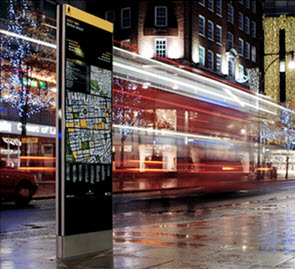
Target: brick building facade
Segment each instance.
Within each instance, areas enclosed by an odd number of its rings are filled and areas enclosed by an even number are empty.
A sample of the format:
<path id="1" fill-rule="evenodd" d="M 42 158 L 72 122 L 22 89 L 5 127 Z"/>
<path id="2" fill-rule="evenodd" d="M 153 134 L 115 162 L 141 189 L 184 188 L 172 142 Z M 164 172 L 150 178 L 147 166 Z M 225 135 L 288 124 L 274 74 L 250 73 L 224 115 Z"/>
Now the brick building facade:
<path id="1" fill-rule="evenodd" d="M 115 1 L 111 0 L 99 7 L 94 4 L 89 3 L 87 9 L 99 16 L 113 22 L 115 26 L 115 40 L 126 43 L 138 49 L 138 53 L 151 59 L 156 55 L 166 58 L 172 59 L 190 66 L 198 68 L 236 83 L 244 83 L 247 76 L 247 68 L 261 67 L 263 59 L 262 8 L 260 0 L 209 0 L 187 1 Z"/>

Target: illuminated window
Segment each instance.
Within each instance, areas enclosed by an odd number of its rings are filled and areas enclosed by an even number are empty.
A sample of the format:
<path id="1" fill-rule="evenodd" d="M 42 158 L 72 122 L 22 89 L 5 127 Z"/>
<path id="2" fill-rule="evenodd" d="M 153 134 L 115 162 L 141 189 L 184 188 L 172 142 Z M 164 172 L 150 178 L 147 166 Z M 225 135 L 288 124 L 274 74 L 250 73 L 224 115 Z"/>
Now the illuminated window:
<path id="1" fill-rule="evenodd" d="M 245 32 L 248 34 L 250 34 L 250 21 L 249 17 L 245 17 Z"/>
<path id="2" fill-rule="evenodd" d="M 239 49 L 239 55 L 243 57 L 244 55 L 244 40 L 240 38 L 239 39 L 239 46 L 238 51 Z"/>
<path id="3" fill-rule="evenodd" d="M 213 12 L 214 12 L 214 0 L 208 0 L 208 9 Z"/>
<path id="4" fill-rule="evenodd" d="M 227 49 L 230 50 L 232 48 L 234 48 L 234 38 L 232 33 L 228 32 L 227 35 Z"/>
<path id="5" fill-rule="evenodd" d="M 217 72 L 221 72 L 221 55 L 220 54 L 216 54 L 216 70 Z"/>
<path id="6" fill-rule="evenodd" d="M 252 62 L 255 62 L 256 64 L 256 47 L 254 46 L 252 46 L 251 52 L 251 56 Z"/>
<path id="7" fill-rule="evenodd" d="M 131 26 L 131 9 L 128 7 L 126 8 L 121 9 L 121 28 L 123 29 L 130 28 Z"/>
<path id="8" fill-rule="evenodd" d="M 208 39 L 212 41 L 214 41 L 214 25 L 212 21 L 208 21 Z"/>
<path id="9" fill-rule="evenodd" d="M 110 10 L 110 11 L 105 12 L 105 19 L 110 22 L 114 23 L 115 21 L 115 14 L 114 10 Z"/>
<path id="10" fill-rule="evenodd" d="M 162 57 L 166 58 L 167 54 L 167 40 L 165 39 L 155 39 L 155 54 L 161 57 Z"/>
<path id="11" fill-rule="evenodd" d="M 216 25 L 216 42 L 218 45 L 222 45 L 222 27 L 218 25 Z"/>
<path id="12" fill-rule="evenodd" d="M 244 69 L 243 65 L 240 65 L 239 63 L 239 79 L 243 79 L 244 77 Z"/>
<path id="13" fill-rule="evenodd" d="M 242 13 L 240 11 L 239 14 L 239 28 L 240 30 L 244 30 L 244 17 Z"/>
<path id="14" fill-rule="evenodd" d="M 167 7 L 165 6 L 156 6 L 155 9 L 155 26 L 158 27 L 167 27 Z"/>
<path id="15" fill-rule="evenodd" d="M 214 53 L 212 51 L 208 50 L 208 68 L 212 70 L 213 70 L 214 64 Z"/>
<path id="16" fill-rule="evenodd" d="M 245 48 L 245 58 L 249 60 L 250 60 L 250 44 L 247 42 L 246 41 Z"/>
<path id="17" fill-rule="evenodd" d="M 233 24 L 234 24 L 234 9 L 232 5 L 228 4 L 227 20 L 229 22 Z"/>
<path id="18" fill-rule="evenodd" d="M 251 21 L 251 36 L 255 38 L 256 38 L 256 23 L 253 21 Z"/>
<path id="19" fill-rule="evenodd" d="M 218 16 L 222 16 L 222 0 L 216 0 L 216 13 Z"/>
<path id="20" fill-rule="evenodd" d="M 199 63 L 201 66 L 205 66 L 205 48 L 201 46 L 199 46 Z"/>
<path id="21" fill-rule="evenodd" d="M 199 35 L 204 36 L 205 36 L 205 18 L 203 16 L 199 15 Z"/>
<path id="22" fill-rule="evenodd" d="M 228 76 L 230 77 L 234 77 L 234 64 L 233 60 L 229 59 L 231 60 L 228 60 Z"/>

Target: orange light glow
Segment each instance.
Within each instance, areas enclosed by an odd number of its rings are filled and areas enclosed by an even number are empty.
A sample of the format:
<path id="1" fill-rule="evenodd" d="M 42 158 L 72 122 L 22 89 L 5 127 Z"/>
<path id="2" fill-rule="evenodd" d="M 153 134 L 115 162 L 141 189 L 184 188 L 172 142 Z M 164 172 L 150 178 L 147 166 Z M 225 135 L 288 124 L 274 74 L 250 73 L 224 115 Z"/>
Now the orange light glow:
<path id="1" fill-rule="evenodd" d="M 257 168 L 257 170 L 262 171 L 269 171 L 273 169 L 271 168 Z"/>
<path id="2" fill-rule="evenodd" d="M 138 168 L 128 168 L 124 169 L 117 169 L 113 171 L 116 172 L 168 172 L 167 170 L 161 169 L 145 169 L 141 170 Z"/>
<path id="3" fill-rule="evenodd" d="M 45 171 L 50 172 L 48 171 L 55 172 L 56 170 L 56 168 L 54 167 L 21 167 L 18 169 L 25 171 L 42 171 L 47 172 Z"/>
<path id="4" fill-rule="evenodd" d="M 54 160 L 57 158 L 53 157 L 48 157 L 32 156 L 20 156 L 20 159 L 25 160 Z"/>
<path id="5" fill-rule="evenodd" d="M 226 171 L 231 170 L 235 170 L 237 168 L 231 167 L 222 167 L 222 170 L 228 170 Z"/>

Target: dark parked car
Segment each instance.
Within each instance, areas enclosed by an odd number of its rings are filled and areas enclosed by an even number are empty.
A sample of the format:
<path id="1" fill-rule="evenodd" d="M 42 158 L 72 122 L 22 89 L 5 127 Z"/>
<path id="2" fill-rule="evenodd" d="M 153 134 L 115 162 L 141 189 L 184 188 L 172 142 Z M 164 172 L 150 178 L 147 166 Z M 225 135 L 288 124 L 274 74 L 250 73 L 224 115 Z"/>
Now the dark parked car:
<path id="1" fill-rule="evenodd" d="M 37 193 L 38 186 L 35 175 L 31 173 L 22 171 L 18 169 L 7 167 L 5 161 L 0 160 L 0 188 L 1 198 L 5 200 L 11 200 L 15 201 L 18 205 L 27 205 L 31 201 L 33 196 Z"/>

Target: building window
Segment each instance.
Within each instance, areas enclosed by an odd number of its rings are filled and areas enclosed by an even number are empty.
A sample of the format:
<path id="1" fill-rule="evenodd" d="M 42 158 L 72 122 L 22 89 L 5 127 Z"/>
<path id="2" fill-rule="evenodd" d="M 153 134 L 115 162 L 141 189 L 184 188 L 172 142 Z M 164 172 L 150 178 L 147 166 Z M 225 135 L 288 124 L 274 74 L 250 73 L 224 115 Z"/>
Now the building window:
<path id="1" fill-rule="evenodd" d="M 245 44 L 245 58 L 249 60 L 250 60 L 250 45 L 247 41 Z"/>
<path id="2" fill-rule="evenodd" d="M 228 32 L 227 35 L 227 50 L 231 50 L 229 49 L 234 48 L 234 38 L 232 33 Z"/>
<path id="3" fill-rule="evenodd" d="M 245 2 L 243 0 L 239 0 L 239 3 L 242 4 Z"/>
<path id="4" fill-rule="evenodd" d="M 244 55 L 244 40 L 240 38 L 239 39 L 239 46 L 238 51 L 239 49 L 239 55 L 243 57 Z"/>
<path id="5" fill-rule="evenodd" d="M 212 21 L 208 21 L 208 39 L 212 41 L 214 41 L 214 25 Z"/>
<path id="6" fill-rule="evenodd" d="M 213 12 L 214 12 L 214 0 L 208 0 L 208 9 Z"/>
<path id="7" fill-rule="evenodd" d="M 115 21 L 115 12 L 114 10 L 110 10 L 110 11 L 105 12 L 105 19 L 110 22 L 114 23 Z"/>
<path id="8" fill-rule="evenodd" d="M 167 25 L 168 18 L 167 14 L 167 7 L 165 6 L 156 6 L 155 9 L 155 26 L 158 27 L 167 27 L 168 23 Z"/>
<path id="9" fill-rule="evenodd" d="M 221 55 L 220 54 L 216 54 L 216 70 L 217 72 L 221 72 Z"/>
<path id="10" fill-rule="evenodd" d="M 222 27 L 218 25 L 216 25 L 216 42 L 218 45 L 222 45 Z"/>
<path id="11" fill-rule="evenodd" d="M 201 66 L 205 66 L 205 48 L 201 46 L 199 46 L 199 63 Z"/>
<path id="12" fill-rule="evenodd" d="M 251 5 L 251 11 L 254 13 L 256 13 L 256 0 L 252 0 Z"/>
<path id="13" fill-rule="evenodd" d="M 252 46 L 251 52 L 251 56 L 252 62 L 256 63 L 256 47 L 254 46 Z"/>
<path id="14" fill-rule="evenodd" d="M 203 16 L 199 15 L 199 35 L 205 36 L 205 18 Z"/>
<path id="15" fill-rule="evenodd" d="M 216 13 L 218 16 L 222 16 L 222 0 L 216 0 Z"/>
<path id="16" fill-rule="evenodd" d="M 248 34 L 250 34 L 250 21 L 249 17 L 246 16 L 245 19 L 245 32 Z"/>
<path id="17" fill-rule="evenodd" d="M 251 21 L 251 33 L 252 37 L 256 38 L 256 23 L 253 21 Z"/>
<path id="18" fill-rule="evenodd" d="M 208 50 L 208 68 L 211 70 L 213 70 L 214 66 L 214 55 L 212 51 L 210 50 Z"/>
<path id="19" fill-rule="evenodd" d="M 250 0 L 245 0 L 245 4 L 246 8 L 250 9 Z"/>
<path id="20" fill-rule="evenodd" d="M 123 29 L 130 28 L 131 26 L 131 9 L 128 7 L 126 8 L 121 9 L 121 28 Z"/>
<path id="21" fill-rule="evenodd" d="M 233 24 L 234 24 L 234 9 L 232 5 L 228 4 L 227 20 L 229 22 Z"/>
<path id="22" fill-rule="evenodd" d="M 233 60 L 229 59 L 231 60 L 228 60 L 228 76 L 230 77 L 234 77 L 234 64 Z"/>
<path id="23" fill-rule="evenodd" d="M 244 16 L 240 11 L 239 13 L 239 28 L 240 30 L 244 30 Z"/>
<path id="24" fill-rule="evenodd" d="M 167 54 L 167 40 L 165 39 L 155 39 L 155 53 L 156 55 L 161 57 L 166 58 Z"/>
<path id="25" fill-rule="evenodd" d="M 239 79 L 242 80 L 243 80 L 244 76 L 244 66 L 239 64 Z"/>
<path id="26" fill-rule="evenodd" d="M 205 6 L 205 0 L 199 0 L 199 4 L 203 6 Z"/>

